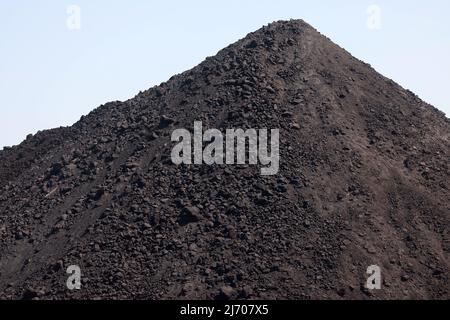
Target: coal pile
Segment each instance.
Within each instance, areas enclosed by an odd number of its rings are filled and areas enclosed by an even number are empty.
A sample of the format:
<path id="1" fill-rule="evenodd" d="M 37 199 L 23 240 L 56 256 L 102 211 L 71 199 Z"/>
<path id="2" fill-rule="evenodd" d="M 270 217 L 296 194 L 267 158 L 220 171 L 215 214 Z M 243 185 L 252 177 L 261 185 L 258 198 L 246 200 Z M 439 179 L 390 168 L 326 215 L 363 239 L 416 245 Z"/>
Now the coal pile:
<path id="1" fill-rule="evenodd" d="M 449 198 L 450 121 L 444 114 L 350 55 L 303 21 L 289 21 L 270 24 L 207 59 L 198 66 L 124 102 L 113 102 L 102 105 L 71 127 L 45 131 L 29 137 L 20 145 L 0 151 L 0 299 L 269 299 L 449 299 L 450 245 Z M 195 121 L 202 121 L 204 128 L 278 128 L 280 132 L 280 167 L 277 175 L 267 176 L 260 175 L 260 165 L 174 165 L 171 160 L 171 133 L 178 128 L 192 128 Z M 371 264 L 381 267 L 382 285 L 380 290 L 368 290 L 366 270 Z M 66 268 L 77 264 L 82 271 L 81 290 L 68 290 Z"/>

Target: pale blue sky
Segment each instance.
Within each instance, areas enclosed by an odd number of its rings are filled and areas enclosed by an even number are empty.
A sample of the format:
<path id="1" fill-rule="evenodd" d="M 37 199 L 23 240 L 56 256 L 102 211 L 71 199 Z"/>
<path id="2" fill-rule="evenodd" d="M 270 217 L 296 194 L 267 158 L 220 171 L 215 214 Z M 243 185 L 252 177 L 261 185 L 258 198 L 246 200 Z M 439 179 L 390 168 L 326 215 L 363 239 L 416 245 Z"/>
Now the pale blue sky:
<path id="1" fill-rule="evenodd" d="M 111 0 L 13 0 L 0 0 L 0 147 L 19 143 L 30 133 L 49 128 L 70 125 L 99 105 L 114 100 L 125 100 L 144 90 L 196 65 L 222 48 L 270 22 L 281 19 L 302 18 L 357 57 L 371 64 L 379 71 L 417 94 L 423 99 L 450 115 L 450 24 L 449 20 L 450 0 L 415 1 L 347 0 L 306 1 L 296 0 L 229 0 L 220 2 L 208 0 L 175 1 Z M 67 27 L 68 5 L 78 5 L 81 9 L 81 29 L 73 31 Z M 371 30 L 367 25 L 369 5 L 377 5 L 381 10 L 381 30 Z"/>

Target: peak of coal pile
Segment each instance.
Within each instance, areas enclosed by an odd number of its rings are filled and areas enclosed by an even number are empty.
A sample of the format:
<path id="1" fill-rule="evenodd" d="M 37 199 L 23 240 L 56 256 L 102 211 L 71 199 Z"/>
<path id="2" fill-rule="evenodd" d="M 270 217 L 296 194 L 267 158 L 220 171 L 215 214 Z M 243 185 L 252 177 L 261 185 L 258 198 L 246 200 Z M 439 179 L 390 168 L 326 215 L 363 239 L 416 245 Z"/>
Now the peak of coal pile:
<path id="1" fill-rule="evenodd" d="M 0 152 L 0 299 L 87 299 L 102 298 L 165 299 L 311 299 L 358 299 L 449 298 L 449 197 L 450 122 L 442 113 L 352 56 L 302 21 L 275 22 L 251 34 L 190 70 L 125 102 L 111 102 L 98 108 L 71 127 L 45 131 L 29 137 L 20 145 Z M 174 165 L 171 161 L 171 133 L 176 128 L 192 128 L 194 121 L 203 121 L 203 128 L 280 128 L 280 172 L 273 176 L 261 176 L 259 166 L 233 165 Z M 66 288 L 66 268 L 71 265 L 81 266 L 82 289 L 71 291 Z M 367 268 L 371 265 L 380 266 L 382 274 L 382 290 L 366 290 Z"/>

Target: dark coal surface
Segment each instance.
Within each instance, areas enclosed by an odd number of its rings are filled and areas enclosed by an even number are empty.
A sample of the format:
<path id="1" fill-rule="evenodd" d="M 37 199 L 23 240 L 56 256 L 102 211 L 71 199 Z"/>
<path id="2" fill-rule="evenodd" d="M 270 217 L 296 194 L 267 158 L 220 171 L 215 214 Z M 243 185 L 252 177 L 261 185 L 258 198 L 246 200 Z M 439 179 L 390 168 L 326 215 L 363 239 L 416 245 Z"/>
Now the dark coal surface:
<path id="1" fill-rule="evenodd" d="M 188 299 L 382 299 L 449 299 L 449 197 L 450 121 L 442 113 L 352 56 L 301 20 L 270 24 L 207 59 L 198 66 L 125 102 L 113 102 L 102 105 L 71 127 L 45 131 L 29 137 L 20 145 L 0 152 L 0 298 L 5 299 Z M 171 163 L 171 132 L 177 128 L 193 128 L 193 121 L 203 121 L 204 128 L 280 128 L 280 172 L 274 176 L 261 176 L 259 166 L 175 165 Z M 383 282 L 381 291 L 365 289 L 367 267 L 373 264 L 381 266 Z M 79 264 L 82 271 L 82 290 L 69 291 L 66 287 L 66 267 Z"/>

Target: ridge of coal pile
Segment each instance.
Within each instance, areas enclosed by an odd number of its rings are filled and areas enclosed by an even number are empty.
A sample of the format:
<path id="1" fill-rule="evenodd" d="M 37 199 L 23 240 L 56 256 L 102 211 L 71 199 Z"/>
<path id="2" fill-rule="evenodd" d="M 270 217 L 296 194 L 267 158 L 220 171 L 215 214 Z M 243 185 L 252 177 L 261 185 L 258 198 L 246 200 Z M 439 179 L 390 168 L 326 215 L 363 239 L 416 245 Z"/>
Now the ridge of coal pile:
<path id="1" fill-rule="evenodd" d="M 251 34 L 190 70 L 125 102 L 112 102 L 101 106 L 72 126 L 46 131 L 30 136 L 20 145 L 0 151 L 0 298 L 5 299 L 271 299 L 401 299 L 406 298 L 449 299 L 449 195 L 450 123 L 444 114 L 355 58 L 301 20 L 273 23 Z M 171 133 L 176 128 L 192 128 L 194 121 L 203 121 L 204 128 L 280 128 L 280 172 L 273 176 L 261 176 L 259 166 L 177 166 L 171 163 Z M 66 267 L 77 264 L 82 269 L 82 289 L 71 291 L 66 288 Z M 367 267 L 378 264 L 382 272 L 382 290 L 366 290 Z"/>

